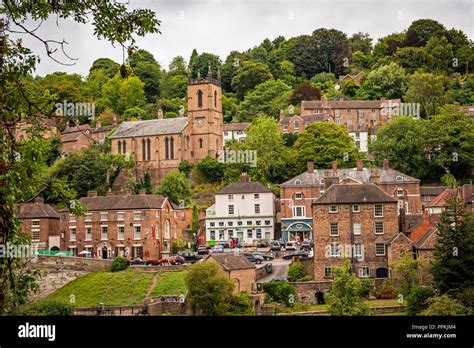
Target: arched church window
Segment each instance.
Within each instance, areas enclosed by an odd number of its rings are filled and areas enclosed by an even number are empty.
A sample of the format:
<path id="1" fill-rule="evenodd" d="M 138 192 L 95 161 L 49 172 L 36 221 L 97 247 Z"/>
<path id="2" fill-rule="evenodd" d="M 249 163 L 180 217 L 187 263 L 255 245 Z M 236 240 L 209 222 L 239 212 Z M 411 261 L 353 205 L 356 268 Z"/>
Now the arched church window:
<path id="1" fill-rule="evenodd" d="M 201 108 L 202 108 L 202 96 L 203 94 L 201 90 L 198 90 L 197 94 L 198 98 L 198 107 Z"/>
<path id="2" fill-rule="evenodd" d="M 173 159 L 174 159 L 174 138 L 171 137 L 170 140 L 170 158 Z"/>
<path id="3" fill-rule="evenodd" d="M 127 150 L 126 148 L 127 144 L 125 140 L 124 140 L 122 145 L 123 147 L 123 153 L 126 154 Z"/>
<path id="4" fill-rule="evenodd" d="M 217 91 L 214 91 L 214 106 L 217 107 Z"/>
<path id="5" fill-rule="evenodd" d="M 147 139 L 147 159 L 150 160 L 151 160 L 151 143 L 150 139 Z"/>
<path id="6" fill-rule="evenodd" d="M 142 160 L 145 160 L 146 158 L 146 150 L 145 143 L 145 139 L 142 139 Z"/>
<path id="7" fill-rule="evenodd" d="M 165 159 L 169 159 L 169 141 L 168 137 L 165 137 Z"/>
<path id="8" fill-rule="evenodd" d="M 201 137 L 198 141 L 199 143 L 199 147 L 202 148 L 203 148 L 203 141 Z"/>
<path id="9" fill-rule="evenodd" d="M 118 152 L 119 154 L 122 153 L 122 142 L 120 141 L 118 141 Z"/>

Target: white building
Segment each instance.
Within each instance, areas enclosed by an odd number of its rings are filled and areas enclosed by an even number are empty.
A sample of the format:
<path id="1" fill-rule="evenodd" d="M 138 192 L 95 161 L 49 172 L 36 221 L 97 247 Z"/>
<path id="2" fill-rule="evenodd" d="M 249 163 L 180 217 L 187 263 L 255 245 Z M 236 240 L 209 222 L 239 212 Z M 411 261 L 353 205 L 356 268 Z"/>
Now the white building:
<path id="1" fill-rule="evenodd" d="M 246 132 L 249 126 L 249 123 L 232 123 L 228 124 L 224 124 L 223 127 L 223 134 L 224 144 L 231 140 L 237 140 L 238 142 L 242 142 L 245 140 L 246 136 Z"/>
<path id="2" fill-rule="evenodd" d="M 349 131 L 349 135 L 354 139 L 356 146 L 356 148 L 360 150 L 362 152 L 368 152 L 368 136 L 369 136 L 367 131 L 355 131 L 353 132 Z"/>
<path id="3" fill-rule="evenodd" d="M 220 241 L 228 241 L 234 238 L 239 238 L 239 243 L 247 245 L 253 244 L 261 240 L 267 240 L 269 241 L 274 239 L 275 207 L 274 201 L 275 197 L 272 191 L 261 184 L 257 182 L 250 182 L 249 178 L 246 174 L 242 174 L 241 181 L 226 186 L 221 190 L 215 194 L 215 204 L 209 207 L 206 211 L 206 240 L 207 244 L 212 245 L 216 244 Z"/>

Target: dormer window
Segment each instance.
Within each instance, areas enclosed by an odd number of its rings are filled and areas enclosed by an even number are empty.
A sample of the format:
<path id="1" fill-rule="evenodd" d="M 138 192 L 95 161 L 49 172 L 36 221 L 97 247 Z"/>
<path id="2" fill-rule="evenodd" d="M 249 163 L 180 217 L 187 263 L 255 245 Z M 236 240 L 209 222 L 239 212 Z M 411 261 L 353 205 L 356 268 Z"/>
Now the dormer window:
<path id="1" fill-rule="evenodd" d="M 300 179 L 296 179 L 294 183 L 296 184 L 294 185 L 301 185 L 302 181 Z"/>
<path id="2" fill-rule="evenodd" d="M 298 129 L 299 127 L 299 122 L 298 121 L 294 121 L 294 129 Z"/>
<path id="3" fill-rule="evenodd" d="M 396 176 L 395 180 L 398 181 L 403 181 L 403 177 L 399 175 L 397 176 Z"/>

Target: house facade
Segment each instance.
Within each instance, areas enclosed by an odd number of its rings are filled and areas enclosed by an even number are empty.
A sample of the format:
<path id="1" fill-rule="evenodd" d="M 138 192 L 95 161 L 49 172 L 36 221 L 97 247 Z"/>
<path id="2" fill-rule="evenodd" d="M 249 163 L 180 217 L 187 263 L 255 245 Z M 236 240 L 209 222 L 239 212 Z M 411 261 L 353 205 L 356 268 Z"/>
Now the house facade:
<path id="1" fill-rule="evenodd" d="M 251 182 L 248 176 L 245 174 L 241 176 L 241 181 L 226 186 L 215 194 L 215 204 L 209 207 L 206 211 L 205 226 L 206 224 L 206 240 L 207 244 L 212 245 L 216 244 L 220 241 L 227 241 L 238 238 L 240 244 L 252 245 L 258 241 L 263 240 L 274 240 L 275 210 L 274 195 L 272 191 L 261 184 L 257 182 Z"/>
<path id="2" fill-rule="evenodd" d="M 228 124 L 224 124 L 223 127 L 223 138 L 224 144 L 232 140 L 235 140 L 239 142 L 244 142 L 246 138 L 247 134 L 246 133 L 248 128 L 250 124 L 248 123 L 230 123 Z"/>

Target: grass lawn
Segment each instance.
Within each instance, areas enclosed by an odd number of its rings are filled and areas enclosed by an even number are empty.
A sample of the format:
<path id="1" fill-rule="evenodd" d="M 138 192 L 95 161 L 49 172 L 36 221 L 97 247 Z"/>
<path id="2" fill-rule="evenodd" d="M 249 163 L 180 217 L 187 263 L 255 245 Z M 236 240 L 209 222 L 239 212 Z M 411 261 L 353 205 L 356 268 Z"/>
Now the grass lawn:
<path id="1" fill-rule="evenodd" d="M 151 293 L 151 297 L 162 295 L 177 295 L 186 294 L 187 289 L 186 288 L 185 281 L 186 271 L 179 271 L 175 272 L 162 272 L 158 274 L 158 281 L 155 287 Z"/>

